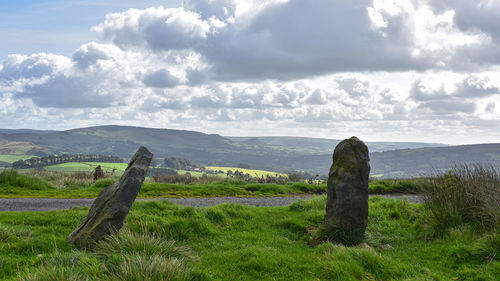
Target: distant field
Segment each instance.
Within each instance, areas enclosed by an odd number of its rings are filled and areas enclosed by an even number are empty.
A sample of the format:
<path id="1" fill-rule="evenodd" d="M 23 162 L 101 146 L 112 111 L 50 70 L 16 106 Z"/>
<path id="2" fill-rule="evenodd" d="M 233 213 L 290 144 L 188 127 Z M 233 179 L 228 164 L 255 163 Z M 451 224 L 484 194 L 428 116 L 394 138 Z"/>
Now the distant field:
<path id="1" fill-rule="evenodd" d="M 83 162 L 70 162 L 44 167 L 44 169 L 49 171 L 66 172 L 88 171 L 89 172 L 93 171 L 97 165 L 101 165 L 101 166 L 105 172 L 111 172 L 113 168 L 117 168 L 117 172 L 123 172 L 126 168 L 128 164 L 126 163 L 115 163 Z M 266 177 L 267 175 L 275 177 L 277 173 L 279 175 L 286 176 L 286 174 L 273 172 L 269 171 L 249 169 L 245 169 L 233 167 L 222 167 L 210 166 L 205 168 L 208 170 L 217 171 L 221 170 L 224 171 L 224 174 L 217 174 L 222 177 L 226 177 L 226 172 L 230 169 L 233 173 L 237 170 L 243 172 L 244 174 L 248 173 L 253 177 L 257 176 L 259 177 L 263 176 Z M 189 172 L 192 176 L 201 177 L 204 173 L 202 172 L 179 170 L 177 172 L 182 175 Z M 9 162 L 4 160 L 2 161 L 0 157 L 0 161 Z"/>
<path id="2" fill-rule="evenodd" d="M 19 160 L 23 160 L 31 158 L 37 156 L 21 154 L 17 155 L 5 154 L 0 154 L 0 161 L 3 162 L 7 162 L 12 163 Z"/>
<path id="3" fill-rule="evenodd" d="M 69 163 L 64 163 L 45 167 L 43 168 L 49 171 L 68 172 L 87 171 L 91 172 L 100 164 L 105 172 L 111 172 L 113 168 L 116 168 L 118 172 L 123 172 L 126 168 L 128 164 L 124 163 L 109 163 L 103 162 L 105 163 L 95 162 L 67 162 Z"/>
<path id="4" fill-rule="evenodd" d="M 253 177 L 257 176 L 258 177 L 264 176 L 265 178 L 267 175 L 275 177 L 276 175 L 287 176 L 286 174 L 269 171 L 251 169 L 247 169 L 232 167 L 222 167 L 212 166 L 208 166 L 204 168 L 207 170 L 217 171 L 222 170 L 225 174 L 230 169 L 233 173 L 237 170 L 244 173 L 245 174 L 249 173 L 248 174 Z"/>

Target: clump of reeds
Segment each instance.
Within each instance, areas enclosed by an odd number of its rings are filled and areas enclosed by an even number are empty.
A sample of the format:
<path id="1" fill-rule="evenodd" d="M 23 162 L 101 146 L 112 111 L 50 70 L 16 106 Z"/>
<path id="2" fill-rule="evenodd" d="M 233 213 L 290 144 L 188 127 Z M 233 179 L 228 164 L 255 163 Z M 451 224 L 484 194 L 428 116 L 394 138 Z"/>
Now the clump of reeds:
<path id="1" fill-rule="evenodd" d="M 500 173 L 498 169 L 492 166 L 478 164 L 468 165 L 463 164 L 455 167 L 441 176 L 431 180 L 431 184 L 424 195 L 425 205 L 426 209 L 430 211 L 431 219 L 434 225 L 435 230 L 440 232 L 459 225 L 466 224 L 472 225 L 480 231 L 488 230 L 500 227 Z"/>

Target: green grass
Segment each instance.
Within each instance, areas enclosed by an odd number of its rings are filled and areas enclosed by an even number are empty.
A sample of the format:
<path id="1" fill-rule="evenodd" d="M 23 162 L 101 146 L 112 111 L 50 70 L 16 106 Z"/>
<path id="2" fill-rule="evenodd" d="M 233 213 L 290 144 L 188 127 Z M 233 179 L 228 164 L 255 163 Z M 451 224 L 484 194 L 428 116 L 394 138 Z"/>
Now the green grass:
<path id="1" fill-rule="evenodd" d="M 300 183 L 293 183 L 281 185 L 275 184 L 259 184 L 233 181 L 204 184 L 191 184 L 187 185 L 179 184 L 170 184 L 149 182 L 145 182 L 137 198 L 170 198 L 193 197 L 217 197 L 224 196 L 247 197 L 288 196 L 306 194 L 316 194 L 324 192 L 324 186 L 317 186 Z M 113 182 L 112 180 L 104 179 L 95 183 L 91 182 L 92 185 L 83 187 L 79 186 L 60 187 L 52 188 L 26 188 L 0 185 L 0 198 L 95 198 L 104 187 Z"/>
<path id="2" fill-rule="evenodd" d="M 425 194 L 426 206 L 430 211 L 430 220 L 432 221 L 434 231 L 438 234 L 447 232 L 449 228 L 464 224 L 468 224 L 475 227 L 477 231 L 485 231 L 493 228 L 500 229 L 500 170 L 492 166 L 488 166 L 477 164 L 475 165 L 465 165 L 457 166 L 440 177 L 434 178 L 430 187 Z"/>
<path id="3" fill-rule="evenodd" d="M 31 276 L 33 280 L 52 280 L 44 277 L 58 275 L 60 280 L 71 280 L 75 276 L 87 276 L 92 280 L 165 280 L 164 275 L 175 274 L 175 280 L 495 280 L 500 274 L 500 236 L 498 232 L 477 233 L 465 226 L 454 228 L 446 236 L 433 240 L 426 239 L 425 220 L 426 214 L 423 206 L 395 200 L 376 197 L 370 199 L 369 219 L 365 243 L 355 247 L 346 247 L 326 242 L 315 247 L 311 246 L 311 238 L 322 221 L 324 213 L 325 197 L 321 196 L 307 201 L 299 201 L 288 207 L 256 207 L 226 204 L 205 208 L 182 207 L 165 201 L 140 202 L 134 204 L 127 218 L 122 235 L 92 250 L 77 250 L 66 241 L 67 236 L 79 223 L 89 208 L 75 208 L 71 210 L 43 212 L 0 212 L 0 280 L 19 280 L 19 276 Z M 144 279 L 145 272 L 149 276 L 157 276 Z"/>
<path id="4" fill-rule="evenodd" d="M 33 191 L 37 192 L 47 190 L 52 190 L 56 188 L 53 185 L 46 181 L 37 177 L 28 176 L 20 174 L 15 170 L 9 169 L 0 171 L 0 191 L 8 193 L 11 191 Z"/>
<path id="5" fill-rule="evenodd" d="M 232 167 L 224 167 L 212 166 L 208 166 L 204 168 L 207 170 L 217 171 L 222 170 L 225 174 L 229 170 L 230 170 L 234 173 L 237 169 L 239 172 L 243 172 L 243 174 L 248 174 L 253 177 L 259 177 L 263 176 L 265 177 L 269 175 L 270 176 L 275 177 L 276 175 L 277 174 L 283 176 L 287 176 L 286 174 L 269 171 L 262 170 L 248 169 Z"/>
<path id="6" fill-rule="evenodd" d="M 370 193 L 373 194 L 400 193 L 421 193 L 430 188 L 431 184 L 431 180 L 427 178 L 415 178 L 411 179 L 377 179 L 370 182 L 369 185 Z"/>
<path id="7" fill-rule="evenodd" d="M 95 198 L 103 188 L 118 180 L 118 175 L 95 182 L 91 179 L 91 172 L 60 172 L 31 170 L 31 171 L 16 172 L 17 181 L 0 179 L 0 198 Z M 139 194 L 139 198 L 151 198 L 208 197 L 229 196 L 244 197 L 267 196 L 286 196 L 306 194 L 318 194 L 326 192 L 326 184 L 318 185 L 311 185 L 304 183 L 273 184 L 269 183 L 265 184 L 233 180 L 226 178 L 219 181 L 208 183 L 179 184 L 157 183 L 146 180 Z M 420 192 L 427 185 L 427 180 L 421 179 L 413 179 L 411 180 L 379 180 L 370 182 L 370 192 L 375 194 L 396 193 L 411 193 Z M 0 174 L 7 173 L 13 170 L 2 170 Z"/>
<path id="8" fill-rule="evenodd" d="M 37 156 L 21 154 L 17 155 L 9 154 L 0 154 L 0 162 L 5 162 L 12 163 L 19 160 L 23 160 L 31 158 Z"/>
<path id="9" fill-rule="evenodd" d="M 74 172 L 83 171 L 92 172 L 100 164 L 102 168 L 105 172 L 111 172 L 115 167 L 118 172 L 122 172 L 126 169 L 128 164 L 124 163 L 111 163 L 89 162 L 70 162 L 54 165 L 44 167 L 44 169 L 49 171 L 66 172 Z"/>

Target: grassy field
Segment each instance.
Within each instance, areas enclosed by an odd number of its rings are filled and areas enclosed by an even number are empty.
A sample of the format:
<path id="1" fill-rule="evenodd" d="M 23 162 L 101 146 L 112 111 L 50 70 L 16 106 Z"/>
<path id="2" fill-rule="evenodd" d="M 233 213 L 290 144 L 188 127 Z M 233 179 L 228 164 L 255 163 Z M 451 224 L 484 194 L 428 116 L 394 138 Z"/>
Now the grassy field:
<path id="1" fill-rule="evenodd" d="M 264 176 L 265 177 L 269 175 L 275 177 L 276 175 L 287 176 L 287 174 L 280 173 L 269 171 L 262 170 L 248 169 L 232 167 L 224 167 L 212 166 L 208 166 L 204 168 L 207 170 L 217 171 L 221 170 L 225 173 L 229 170 L 234 173 L 237 170 L 244 173 L 245 174 L 249 173 L 248 174 L 253 177 L 257 176 L 258 177 Z"/>
<path id="2" fill-rule="evenodd" d="M 115 167 L 118 172 L 123 172 L 126 168 L 128 164 L 124 163 L 112 163 L 90 162 L 70 162 L 44 167 L 44 169 L 49 171 L 66 172 L 76 172 L 81 171 L 92 172 L 100 164 L 102 168 L 105 172 L 111 172 Z"/>
<path id="3" fill-rule="evenodd" d="M 111 172 L 113 168 L 116 168 L 118 172 L 123 172 L 126 168 L 128 164 L 126 163 L 110 163 L 88 162 L 70 162 L 44 167 L 44 169 L 49 171 L 66 172 L 77 172 L 81 171 L 92 172 L 97 165 L 102 165 L 101 166 L 105 172 Z M 258 174 L 258 177 L 264 176 L 265 177 L 268 175 L 273 177 L 277 174 L 282 176 L 286 176 L 286 174 L 272 172 L 270 171 L 248 169 L 244 169 L 232 167 L 219 167 L 211 166 L 205 169 L 210 170 L 216 171 L 220 170 L 224 171 L 224 174 L 217 174 L 217 176 L 226 177 L 226 173 L 229 169 L 233 172 L 237 170 L 242 172 L 245 174 L 247 173 L 254 177 Z M 178 173 L 182 175 L 183 174 L 189 173 L 193 176 L 197 177 L 201 177 L 204 173 L 202 172 L 179 170 Z M 0 161 L 3 161 L 0 156 Z"/>
<path id="4" fill-rule="evenodd" d="M 17 155 L 7 154 L 0 154 L 0 162 L 5 162 L 12 163 L 19 160 L 23 160 L 31 158 L 37 156 L 21 154 Z"/>
<path id="5" fill-rule="evenodd" d="M 310 241 L 324 215 L 325 197 L 321 196 L 307 201 L 299 201 L 288 207 L 256 207 L 228 204 L 205 208 L 182 207 L 165 201 L 139 202 L 134 204 L 119 237 L 100 244 L 92 250 L 82 250 L 74 248 L 66 241 L 66 237 L 80 222 L 89 208 L 76 208 L 71 210 L 42 212 L 0 212 L 0 280 L 88 280 L 146 280 L 496 280 L 500 274 L 500 233 L 493 231 L 479 234 L 466 225 L 453 228 L 444 236 L 432 237 L 427 230 L 428 218 L 425 208 L 421 205 L 377 197 L 370 199 L 369 221 L 365 243 L 355 247 L 346 247 L 327 242 L 312 247 Z"/>
<path id="6" fill-rule="evenodd" d="M 13 170 L 5 170 L 0 172 L 0 197 L 7 198 L 95 198 L 103 188 L 118 180 L 117 176 L 110 178 L 101 179 L 95 182 L 85 172 L 71 173 L 40 171 L 29 171 L 26 175 Z M 316 194 L 325 192 L 325 186 L 311 185 L 303 183 L 273 184 L 262 184 L 226 179 L 217 182 L 202 184 L 173 184 L 149 182 L 144 182 L 138 198 L 151 198 L 166 197 L 170 198 L 189 197 L 206 197 L 229 196 L 245 197 L 262 196 L 286 196 L 304 194 Z"/>
<path id="7" fill-rule="evenodd" d="M 34 170 L 21 173 L 11 170 L 2 170 L 0 174 L 0 198 L 95 198 L 103 188 L 120 179 L 118 175 L 93 182 L 89 172 L 75 172 L 71 173 L 65 172 L 38 171 Z M 139 198 L 155 198 L 164 197 L 168 198 L 233 196 L 242 197 L 267 196 L 287 196 L 305 194 L 318 194 L 326 192 L 326 184 L 316 185 L 301 183 L 274 184 L 270 183 L 265 184 L 234 180 L 229 178 L 223 178 L 218 181 L 207 183 L 175 184 L 153 182 L 149 179 L 145 181 L 139 194 Z M 428 179 L 413 179 L 411 180 L 381 180 L 369 182 L 370 193 L 375 194 L 398 193 L 421 193 L 429 184 Z"/>

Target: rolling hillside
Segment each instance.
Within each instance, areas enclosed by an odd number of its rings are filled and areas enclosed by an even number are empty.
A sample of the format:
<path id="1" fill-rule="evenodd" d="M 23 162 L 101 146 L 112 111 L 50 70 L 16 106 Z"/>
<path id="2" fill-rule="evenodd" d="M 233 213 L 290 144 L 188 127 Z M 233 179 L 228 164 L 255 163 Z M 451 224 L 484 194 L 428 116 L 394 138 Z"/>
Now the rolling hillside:
<path id="1" fill-rule="evenodd" d="M 279 136 L 271 136 L 269 137 L 227 137 L 228 139 L 246 144 L 263 145 L 270 145 L 274 146 L 285 147 L 293 151 L 312 154 L 325 154 L 332 153 L 334 147 L 342 140 L 332 139 L 299 137 Z M 449 145 L 444 144 L 432 143 L 406 142 L 365 142 L 371 152 L 380 152 L 401 149 L 411 149 L 427 147 L 444 147 Z"/>
<path id="2" fill-rule="evenodd" d="M 46 132 L 34 131 L 5 133 L 0 135 L 0 148 L 15 148 L 15 153 L 0 153 L 1 154 L 36 155 L 55 153 L 93 153 L 118 156 L 126 159 L 130 158 L 140 145 L 145 145 L 154 153 L 156 158 L 161 158 L 174 156 L 194 160 L 209 166 L 236 166 L 241 163 L 249 164 L 250 168 L 285 172 L 295 170 L 301 170 L 313 173 L 326 174 L 331 163 L 331 153 L 339 140 L 290 137 L 228 137 L 191 131 L 120 126 L 100 126 L 64 131 Z M 387 177 L 406 177 L 426 175 L 436 170 L 450 168 L 454 163 L 471 162 L 487 162 L 500 166 L 500 144 L 484 144 L 460 146 L 446 146 L 439 144 L 383 142 L 367 142 L 371 153 L 372 174 Z"/>

